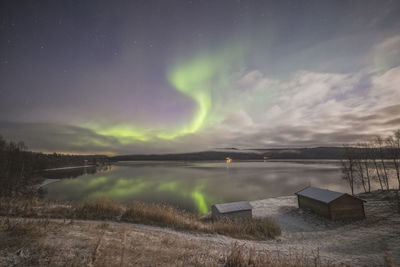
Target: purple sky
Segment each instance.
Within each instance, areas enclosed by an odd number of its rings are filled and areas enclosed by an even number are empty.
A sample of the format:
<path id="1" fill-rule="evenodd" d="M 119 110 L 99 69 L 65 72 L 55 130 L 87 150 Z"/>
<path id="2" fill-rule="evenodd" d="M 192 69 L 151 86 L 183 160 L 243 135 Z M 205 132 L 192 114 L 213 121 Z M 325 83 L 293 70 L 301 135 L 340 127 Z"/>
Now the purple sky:
<path id="1" fill-rule="evenodd" d="M 29 148 L 48 152 L 103 153 L 115 154 L 180 152 L 202 150 L 219 147 L 258 148 L 341 145 L 367 139 L 377 134 L 384 135 L 400 127 L 400 5 L 398 1 L 154 1 L 6 1 L 0 2 L 0 135 L 9 140 L 24 140 Z"/>

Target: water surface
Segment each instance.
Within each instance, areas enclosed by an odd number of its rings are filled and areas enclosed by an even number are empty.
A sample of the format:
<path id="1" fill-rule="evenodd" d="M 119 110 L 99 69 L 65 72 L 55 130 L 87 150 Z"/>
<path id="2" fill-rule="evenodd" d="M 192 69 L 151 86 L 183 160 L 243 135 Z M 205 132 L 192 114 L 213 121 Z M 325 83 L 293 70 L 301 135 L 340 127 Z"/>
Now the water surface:
<path id="1" fill-rule="evenodd" d="M 292 195 L 297 191 L 309 185 L 348 193 L 348 187 L 345 181 L 341 179 L 340 163 L 336 161 L 309 161 L 256 161 L 233 162 L 228 164 L 224 162 L 119 162 L 112 166 L 109 170 L 92 174 L 90 173 L 71 179 L 66 179 L 46 186 L 48 193 L 47 197 L 54 200 L 81 201 L 88 198 L 105 197 L 118 200 L 123 203 L 129 203 L 135 200 L 150 202 L 163 202 L 174 205 L 187 210 L 199 212 L 207 212 L 211 205 L 217 203 L 246 200 L 253 200 L 286 195 Z"/>

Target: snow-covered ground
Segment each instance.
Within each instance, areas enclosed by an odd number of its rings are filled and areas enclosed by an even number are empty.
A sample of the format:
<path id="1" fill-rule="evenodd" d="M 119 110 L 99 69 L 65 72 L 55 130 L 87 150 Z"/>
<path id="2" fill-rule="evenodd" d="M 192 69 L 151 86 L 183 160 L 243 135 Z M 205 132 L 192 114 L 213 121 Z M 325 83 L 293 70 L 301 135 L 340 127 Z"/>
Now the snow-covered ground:
<path id="1" fill-rule="evenodd" d="M 386 252 L 390 254 L 396 264 L 400 266 L 400 214 L 393 214 L 387 201 L 380 199 L 369 198 L 365 205 L 366 219 L 357 221 L 339 222 L 329 220 L 309 212 L 297 208 L 297 200 L 295 196 L 287 196 L 255 201 L 251 202 L 253 208 L 253 215 L 258 217 L 269 216 L 275 218 L 281 226 L 282 230 L 282 236 L 275 241 L 267 241 L 264 246 L 271 247 L 285 251 L 291 250 L 302 251 L 315 251 L 319 250 L 321 256 L 328 259 L 337 260 L 354 265 L 361 265 L 374 266 L 383 264 L 383 257 Z"/>
<path id="2" fill-rule="evenodd" d="M 0 253 L 0 265 L 8 266 L 32 256 L 38 247 L 43 249 L 42 258 L 51 261 L 54 266 L 70 264 L 100 266 L 173 266 L 177 265 L 186 266 L 188 262 L 198 262 L 198 265 L 217 266 L 223 265 L 223 258 L 228 254 L 233 243 L 251 248 L 258 252 L 265 252 L 282 255 L 303 255 L 310 257 L 318 253 L 322 262 L 342 263 L 354 266 L 383 266 L 385 253 L 394 262 L 395 266 L 400 266 L 400 215 L 393 212 L 384 197 L 372 194 L 363 196 L 367 201 L 365 205 L 367 219 L 350 222 L 331 221 L 307 211 L 298 209 L 296 197 L 291 196 L 252 201 L 253 215 L 259 217 L 267 216 L 275 218 L 282 227 L 282 235 L 273 240 L 260 241 L 240 240 L 220 235 L 195 233 L 145 225 L 115 222 L 71 220 L 59 219 L 0 218 L 0 225 L 7 226 L 10 221 L 24 221 L 31 225 L 36 221 L 44 234 L 38 242 L 18 249 L 22 252 L 15 254 L 16 249 Z M 7 237 L 6 232 L 0 232 L 0 241 Z"/>

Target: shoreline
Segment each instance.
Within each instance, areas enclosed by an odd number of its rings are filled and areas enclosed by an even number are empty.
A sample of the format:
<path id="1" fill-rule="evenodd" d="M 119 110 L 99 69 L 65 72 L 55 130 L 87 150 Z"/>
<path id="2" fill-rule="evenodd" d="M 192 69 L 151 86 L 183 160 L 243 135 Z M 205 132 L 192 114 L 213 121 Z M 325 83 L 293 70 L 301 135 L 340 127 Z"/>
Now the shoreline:
<path id="1" fill-rule="evenodd" d="M 82 166 L 78 166 L 64 167 L 54 168 L 46 169 L 43 171 L 53 171 L 68 170 L 72 169 L 89 168 L 96 167 L 96 165 L 84 165 Z"/>
<path id="2" fill-rule="evenodd" d="M 48 178 L 43 181 L 43 182 L 38 185 L 37 184 L 37 189 L 41 188 L 50 184 L 58 182 L 62 180 L 63 179 L 57 179 L 59 178 L 52 179 Z"/>

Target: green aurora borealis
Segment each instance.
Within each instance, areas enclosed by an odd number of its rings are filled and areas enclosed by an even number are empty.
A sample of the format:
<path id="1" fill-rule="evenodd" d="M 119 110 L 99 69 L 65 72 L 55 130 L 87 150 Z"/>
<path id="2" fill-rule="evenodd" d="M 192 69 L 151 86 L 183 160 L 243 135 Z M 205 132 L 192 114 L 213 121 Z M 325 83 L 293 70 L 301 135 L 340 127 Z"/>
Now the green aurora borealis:
<path id="1" fill-rule="evenodd" d="M 139 167 L 139 170 L 124 166 L 115 166 L 112 171 L 86 176 L 82 176 L 77 179 L 66 179 L 48 186 L 50 194 L 50 198 L 56 198 L 63 197 L 67 200 L 83 201 L 84 199 L 99 198 L 105 197 L 111 199 L 118 200 L 127 204 L 133 200 L 154 201 L 175 203 L 180 206 L 201 213 L 207 212 L 212 204 L 216 202 L 215 197 L 207 193 L 208 179 L 187 180 L 180 172 L 172 173 L 168 173 L 168 171 L 160 172 L 160 169 L 156 167 L 153 173 L 154 168 Z M 139 172 L 134 174 L 131 172 Z"/>
<path id="2" fill-rule="evenodd" d="M 242 60 L 244 52 L 243 46 L 236 45 L 216 52 L 204 52 L 188 60 L 182 60 L 181 63 L 174 65 L 171 69 L 167 71 L 166 77 L 171 87 L 187 97 L 195 103 L 195 111 L 192 119 L 186 122 L 180 122 L 181 126 L 173 128 L 146 128 L 139 125 L 123 124 L 114 125 L 111 123 L 107 124 L 87 123 L 81 126 L 90 128 L 97 134 L 116 138 L 123 144 L 127 144 L 137 142 L 147 142 L 156 139 L 160 139 L 169 140 L 189 134 L 195 133 L 199 131 L 208 124 L 215 123 L 223 119 L 223 115 L 213 111 L 213 98 L 229 87 L 229 79 L 232 68 L 239 66 Z"/>
<path id="3" fill-rule="evenodd" d="M 226 163 L 220 162 L 120 162 L 112 166 L 108 171 L 85 175 L 75 179 L 64 179 L 46 186 L 48 192 L 47 197 L 54 200 L 81 202 L 88 198 L 101 198 L 105 197 L 128 205 L 133 201 L 168 203 L 187 210 L 200 213 L 208 212 L 212 204 L 246 200 L 264 199 L 267 195 L 271 197 L 293 194 L 297 188 L 301 188 L 312 182 L 313 185 L 320 186 L 328 184 L 338 190 L 345 192 L 349 190 L 345 181 L 340 179 L 340 168 L 333 167 L 332 163 L 323 162 L 302 164 L 302 163 L 272 161 L 267 163 L 261 162 L 247 162 L 233 161 L 228 167 Z M 310 164 L 315 167 L 310 168 Z"/>
<path id="4" fill-rule="evenodd" d="M 255 152 L 282 149 L 289 155 L 298 156 L 291 148 L 340 147 L 391 135 L 400 125 L 400 1 L 387 0 L 327 1 L 306 0 L 266 1 L 218 0 L 57 1 L 7 0 L 0 3 L 0 136 L 8 141 L 22 141 L 34 152 L 115 156 L 168 154 L 199 152 L 212 153 L 216 151 Z M 112 171 L 68 179 L 49 185 L 49 192 L 55 199 L 80 201 L 87 197 L 107 197 L 128 202 L 132 200 L 166 202 L 204 213 L 215 203 L 263 198 L 267 196 L 291 194 L 310 182 L 310 176 L 317 182 L 331 171 L 303 173 L 297 169 L 287 173 L 288 165 L 272 173 L 267 171 L 273 164 L 242 164 L 231 155 L 233 161 L 228 169 L 222 157 L 219 162 L 168 162 L 168 167 L 158 163 L 117 163 Z M 331 181 L 339 182 L 336 174 Z"/>
<path id="5" fill-rule="evenodd" d="M 345 143 L 356 143 L 376 135 L 386 135 L 400 127 L 396 106 L 399 102 L 400 44 L 399 18 L 400 2 L 385 0 L 341 3 L 337 1 L 157 1 L 95 1 L 66 1 L 62 5 L 55 1 L 42 2 L 30 1 L 7 1 L 0 9 L 2 20 L 0 30 L 2 39 L 0 52 L 0 134 L 7 140 L 24 141 L 30 149 L 43 152 L 99 154 L 113 155 L 175 153 L 201 151 L 224 147 L 243 149 L 256 148 L 339 146 Z"/>

